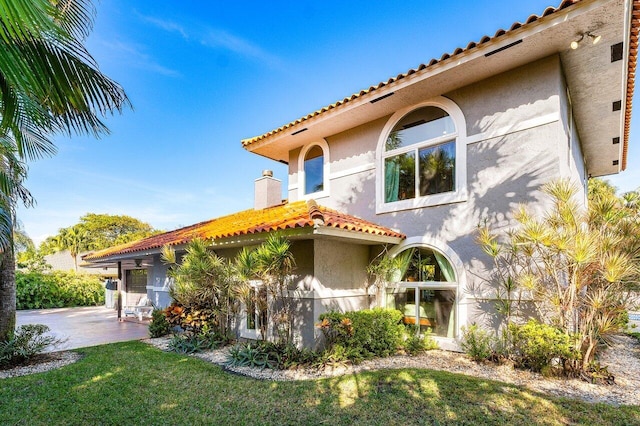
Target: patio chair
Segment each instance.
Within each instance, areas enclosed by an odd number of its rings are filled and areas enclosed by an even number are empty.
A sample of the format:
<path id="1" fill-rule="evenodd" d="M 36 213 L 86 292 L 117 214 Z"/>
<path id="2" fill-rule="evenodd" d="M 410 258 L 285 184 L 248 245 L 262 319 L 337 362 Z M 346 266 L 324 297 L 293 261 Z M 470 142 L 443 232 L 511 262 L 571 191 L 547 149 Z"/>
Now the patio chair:
<path id="1" fill-rule="evenodd" d="M 153 309 L 154 309 L 149 300 L 147 296 L 142 296 L 139 300 L 137 304 L 132 306 L 124 306 L 123 310 L 125 317 L 130 316 L 136 316 L 141 322 L 143 318 L 151 318 Z"/>

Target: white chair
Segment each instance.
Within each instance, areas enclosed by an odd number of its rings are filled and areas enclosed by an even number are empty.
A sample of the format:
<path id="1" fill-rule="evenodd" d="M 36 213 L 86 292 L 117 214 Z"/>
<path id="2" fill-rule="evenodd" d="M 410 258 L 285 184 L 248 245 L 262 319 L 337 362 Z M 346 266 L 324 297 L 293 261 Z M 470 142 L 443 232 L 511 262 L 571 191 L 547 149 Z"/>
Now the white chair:
<path id="1" fill-rule="evenodd" d="M 138 317 L 141 322 L 143 318 L 150 318 L 153 310 L 153 306 L 151 306 L 150 301 L 147 296 L 142 296 L 139 300 L 137 304 L 133 306 L 124 306 L 123 309 L 125 317 L 129 316 L 129 315 Z"/>

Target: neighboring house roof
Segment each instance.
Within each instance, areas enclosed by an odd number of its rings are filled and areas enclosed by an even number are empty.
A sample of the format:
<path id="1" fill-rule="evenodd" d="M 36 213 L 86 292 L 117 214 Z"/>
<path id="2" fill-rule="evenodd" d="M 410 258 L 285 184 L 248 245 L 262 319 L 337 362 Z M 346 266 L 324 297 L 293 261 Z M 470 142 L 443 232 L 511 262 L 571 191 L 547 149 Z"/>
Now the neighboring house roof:
<path id="1" fill-rule="evenodd" d="M 372 241 L 387 242 L 398 242 L 406 236 L 391 229 L 318 205 L 314 200 L 289 203 L 260 210 L 251 209 L 214 219 L 103 250 L 85 256 L 84 260 L 89 262 L 157 249 L 166 245 L 177 246 L 187 243 L 193 239 L 198 238 L 215 240 L 269 232 L 304 228 L 312 230 L 318 235 L 332 235 L 332 230 L 360 233 Z"/>
<path id="2" fill-rule="evenodd" d="M 333 124 L 325 129 L 333 132 L 344 131 L 350 125 L 348 120 L 337 118 L 338 111 L 344 112 L 363 106 L 361 113 L 352 113 L 358 119 L 372 120 L 383 116 L 389 112 L 381 107 L 375 108 L 373 104 L 394 94 L 394 90 L 405 87 L 399 84 L 405 80 L 417 81 L 418 77 L 429 74 L 433 69 L 441 69 L 446 66 L 459 67 L 476 51 L 488 52 L 481 56 L 488 57 L 522 43 L 530 34 L 526 31 L 542 22 L 552 18 L 566 10 L 566 21 L 570 21 L 574 5 L 584 5 L 584 10 L 590 10 L 599 2 L 587 0 L 565 0 L 557 7 L 549 7 L 540 15 L 531 14 L 524 22 L 515 22 L 508 30 L 500 29 L 492 36 L 484 36 L 477 42 L 471 42 L 464 48 L 460 47 L 454 50 L 408 71 L 377 84 L 261 135 L 241 140 L 242 146 L 248 150 L 281 161 L 287 161 L 285 154 L 292 146 L 272 147 L 270 152 L 264 145 L 278 140 L 282 145 L 282 138 L 298 135 L 304 131 L 308 138 L 326 137 L 336 133 L 321 134 L 312 130 L 310 124 L 318 123 L 327 115 L 331 116 Z M 627 66 L 623 73 L 627 80 L 623 84 L 623 146 L 619 156 L 621 157 L 620 168 L 612 171 L 610 163 L 608 168 L 600 167 L 596 170 L 594 175 L 610 174 L 626 168 L 628 144 L 638 45 L 638 35 L 640 20 L 640 0 L 623 0 L 630 3 L 632 10 L 628 12 L 631 20 L 629 28 L 624 24 L 629 33 L 625 35 L 625 49 L 628 53 L 625 59 Z M 575 40 L 577 31 L 591 31 L 590 27 L 580 22 L 573 25 L 567 24 L 567 28 L 548 35 L 546 42 L 538 40 L 531 44 L 531 48 L 548 55 L 558 42 L 566 52 L 568 45 L 564 39 Z M 514 67 L 523 64 L 523 54 L 513 54 L 507 59 L 499 59 L 505 63 L 512 60 Z M 586 19 L 591 26 L 603 24 Z M 602 152 L 594 149 L 594 156 L 602 156 Z M 466 69 L 464 78 L 473 78 Z M 514 39 L 514 43 L 508 43 L 510 38 Z M 590 122 L 590 116 L 583 121 Z M 611 80 L 603 76 L 603 81 Z M 591 70 L 595 75 L 599 71 Z M 583 80 L 581 74 L 577 80 Z M 589 86 L 585 91 L 593 89 Z M 560 33 L 563 39 L 560 43 Z M 602 13 L 610 12 L 605 9 Z"/>
<path id="3" fill-rule="evenodd" d="M 75 270 L 74 261 L 68 250 L 64 250 L 48 255 L 44 256 L 46 263 L 50 265 L 54 271 L 66 271 Z M 81 273 L 99 275 L 113 276 L 117 275 L 117 270 L 112 268 L 102 268 L 98 269 L 94 267 L 93 268 L 89 268 L 82 266 L 82 257 L 86 255 L 90 252 L 84 252 L 77 255 L 78 268 L 77 272 Z"/>

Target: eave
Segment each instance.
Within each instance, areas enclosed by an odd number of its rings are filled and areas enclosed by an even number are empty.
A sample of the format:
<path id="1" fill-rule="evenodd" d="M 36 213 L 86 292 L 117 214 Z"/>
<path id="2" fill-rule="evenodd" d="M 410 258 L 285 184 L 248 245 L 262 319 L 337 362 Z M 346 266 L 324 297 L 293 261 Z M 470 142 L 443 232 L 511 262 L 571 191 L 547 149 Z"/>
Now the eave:
<path id="1" fill-rule="evenodd" d="M 585 0 L 581 1 L 565 1 L 556 8 L 549 8 L 540 16 L 532 15 L 523 23 L 515 23 L 508 31 L 500 30 L 492 37 L 485 37 L 477 43 L 471 43 L 467 46 L 369 88 L 265 134 L 241 141 L 248 151 L 279 161 L 288 162 L 289 151 L 322 138 L 326 138 L 374 120 L 388 116 L 402 108 L 452 91 L 552 55 L 560 56 L 573 102 L 574 118 L 580 136 L 588 173 L 592 176 L 613 174 L 625 169 L 631 113 L 631 100 L 634 88 L 640 0 Z M 587 30 L 602 36 L 599 44 L 582 43 L 578 49 L 572 50 L 568 45 Z M 611 63 L 611 46 L 623 42 L 623 60 Z M 621 101 L 620 112 L 612 111 L 612 103 Z M 619 144 L 612 144 L 613 138 L 619 138 Z"/>

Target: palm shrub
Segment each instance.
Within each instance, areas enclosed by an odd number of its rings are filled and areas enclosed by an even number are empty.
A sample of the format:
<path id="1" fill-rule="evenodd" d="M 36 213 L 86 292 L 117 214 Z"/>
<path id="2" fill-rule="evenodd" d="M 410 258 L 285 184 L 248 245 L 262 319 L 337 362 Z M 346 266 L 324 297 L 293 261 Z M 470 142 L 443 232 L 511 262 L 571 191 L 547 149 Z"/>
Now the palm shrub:
<path id="1" fill-rule="evenodd" d="M 170 266 L 168 274 L 174 281 L 170 294 L 174 302 L 167 311 L 169 322 L 176 321 L 183 328 L 193 330 L 197 332 L 205 326 L 211 327 L 219 334 L 225 336 L 229 334 L 230 326 L 236 300 L 234 293 L 235 280 L 232 275 L 230 263 L 219 257 L 210 249 L 204 240 L 196 238 L 189 243 L 186 248 L 186 253 L 179 262 L 173 249 L 167 246 L 163 247 L 162 261 Z"/>
<path id="2" fill-rule="evenodd" d="M 494 261 L 494 274 L 491 279 L 499 310 L 504 316 L 507 326 L 519 319 L 523 302 L 531 303 L 544 323 L 552 325 L 568 336 L 575 336 L 573 349 L 581 355 L 566 363 L 565 368 L 586 371 L 593 360 L 599 343 L 609 335 L 620 330 L 621 315 L 627 308 L 629 298 L 638 270 L 619 227 L 613 218 L 606 220 L 607 208 L 611 209 L 610 200 L 591 202 L 588 212 L 577 203 L 578 189 L 565 179 L 544 185 L 543 191 L 550 199 L 550 210 L 542 217 L 536 217 L 522 206 L 513 213 L 519 227 L 509 231 L 502 240 L 486 226 L 480 229 L 479 244 Z"/>
<path id="3" fill-rule="evenodd" d="M 234 264 L 234 271 L 239 284 L 236 288 L 236 293 L 246 306 L 255 306 L 260 315 L 259 325 L 262 339 L 266 339 L 268 335 L 268 320 L 272 327 L 272 334 L 280 344 L 289 344 L 293 343 L 293 300 L 289 293 L 289 287 L 291 280 L 291 275 L 296 266 L 294 257 L 291 251 L 291 242 L 281 235 L 271 234 L 260 246 L 253 250 L 243 249 L 236 258 Z M 262 284 L 257 287 L 251 287 L 249 282 L 253 280 L 259 280 Z"/>

